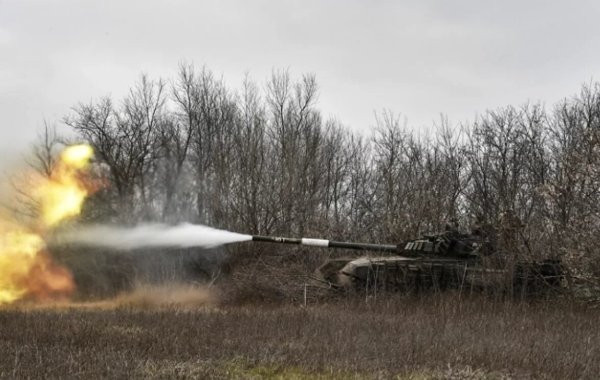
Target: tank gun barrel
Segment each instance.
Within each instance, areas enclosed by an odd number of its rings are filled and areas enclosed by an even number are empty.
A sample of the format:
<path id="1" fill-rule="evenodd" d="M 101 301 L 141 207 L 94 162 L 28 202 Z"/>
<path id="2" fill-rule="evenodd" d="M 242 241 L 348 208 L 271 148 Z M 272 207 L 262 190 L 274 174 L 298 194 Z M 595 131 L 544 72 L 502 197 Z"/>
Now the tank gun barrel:
<path id="1" fill-rule="evenodd" d="M 252 241 L 272 243 L 291 244 L 311 246 L 331 248 L 337 248 L 384 252 L 399 252 L 400 248 L 398 245 L 365 243 L 345 242 L 322 239 L 304 238 L 296 238 L 278 237 L 254 235 L 252 237 Z"/>

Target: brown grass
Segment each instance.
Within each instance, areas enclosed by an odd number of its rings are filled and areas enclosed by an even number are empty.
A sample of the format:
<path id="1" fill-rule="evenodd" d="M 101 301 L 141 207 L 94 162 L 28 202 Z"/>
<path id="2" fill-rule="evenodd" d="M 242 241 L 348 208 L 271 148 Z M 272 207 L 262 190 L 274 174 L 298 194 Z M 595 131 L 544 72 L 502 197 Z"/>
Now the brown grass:
<path id="1" fill-rule="evenodd" d="M 144 284 L 139 284 L 131 291 L 120 294 L 109 302 L 115 307 L 124 307 L 153 309 L 165 307 L 170 308 L 196 308 L 201 306 L 214 305 L 217 301 L 217 297 L 213 291 L 207 287 L 181 284 L 150 285 Z"/>
<path id="2" fill-rule="evenodd" d="M 280 378 L 413 378 L 595 378 L 600 371 L 600 332 L 597 327 L 599 312 L 573 305 L 496 303 L 483 300 L 461 300 L 448 295 L 414 299 L 398 297 L 379 301 L 348 300 L 305 308 L 297 306 L 247 307 L 224 306 L 218 307 L 180 308 L 175 305 L 155 310 L 125 302 L 116 308 L 95 308 L 7 309 L 0 312 L 0 376 L 45 378 L 74 376 L 93 378 L 97 377 Z"/>

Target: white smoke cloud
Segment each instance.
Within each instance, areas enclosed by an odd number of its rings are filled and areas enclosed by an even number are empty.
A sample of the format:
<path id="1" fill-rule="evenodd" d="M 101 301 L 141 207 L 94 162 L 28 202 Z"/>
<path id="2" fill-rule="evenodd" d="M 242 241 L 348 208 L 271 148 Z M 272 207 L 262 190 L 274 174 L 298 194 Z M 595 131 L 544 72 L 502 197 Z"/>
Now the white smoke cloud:
<path id="1" fill-rule="evenodd" d="M 133 227 L 122 227 L 106 225 L 96 225 L 81 227 L 59 233 L 54 239 L 54 243 L 107 248 L 119 250 L 127 250 L 139 248 L 162 247 L 179 247 L 186 248 L 193 247 L 212 248 L 226 244 L 251 240 L 252 236 L 217 229 L 202 225 L 182 224 L 175 226 L 170 226 L 162 224 L 143 224 Z"/>

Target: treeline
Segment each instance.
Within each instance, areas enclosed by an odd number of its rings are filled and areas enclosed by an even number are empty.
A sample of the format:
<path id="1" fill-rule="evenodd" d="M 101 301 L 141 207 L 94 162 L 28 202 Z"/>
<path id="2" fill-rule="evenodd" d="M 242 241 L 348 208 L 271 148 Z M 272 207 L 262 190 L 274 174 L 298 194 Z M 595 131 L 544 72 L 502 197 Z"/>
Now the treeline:
<path id="1" fill-rule="evenodd" d="M 247 233 L 324 237 L 381 242 L 398 242 L 424 233 L 443 229 L 447 223 L 458 224 L 463 229 L 484 225 L 497 236 L 505 220 L 518 221 L 518 243 L 510 248 L 519 254 L 540 257 L 558 256 L 580 264 L 588 270 L 599 274 L 600 266 L 597 238 L 600 234 L 600 84 L 584 85 L 580 93 L 549 108 L 536 103 L 487 111 L 468 125 L 453 126 L 442 120 L 429 137 L 408 130 L 396 115 L 385 111 L 376 118 L 370 135 L 352 132 L 339 121 L 326 119 L 317 104 L 318 86 L 313 74 L 294 79 L 285 71 L 276 71 L 263 86 L 246 78 L 239 90 L 232 90 L 208 69 L 182 65 L 176 78 L 167 82 L 143 77 L 120 103 L 108 98 L 76 106 L 65 122 L 96 150 L 97 174 L 106 185 L 88 202 L 84 218 L 89 221 L 131 223 L 141 221 L 196 222 Z"/>

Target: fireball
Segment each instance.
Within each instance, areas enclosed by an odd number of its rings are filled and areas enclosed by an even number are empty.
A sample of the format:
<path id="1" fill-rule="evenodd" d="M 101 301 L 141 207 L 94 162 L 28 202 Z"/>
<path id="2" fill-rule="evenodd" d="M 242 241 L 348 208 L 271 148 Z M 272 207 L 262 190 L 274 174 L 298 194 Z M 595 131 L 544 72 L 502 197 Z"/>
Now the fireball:
<path id="1" fill-rule="evenodd" d="M 79 172 L 87 167 L 93 154 L 92 148 L 87 145 L 76 145 L 66 148 L 61 154 L 60 159 L 49 180 L 43 182 L 40 187 L 36 190 L 36 198 L 40 200 L 42 222 L 49 227 L 53 226 L 67 218 L 79 215 L 84 201 L 89 193 L 79 177 Z"/>
<path id="2" fill-rule="evenodd" d="M 31 192 L 31 197 L 39 203 L 39 213 L 35 228 L 7 220 L 0 220 L 0 305 L 7 304 L 26 298 L 41 300 L 67 297 L 74 289 L 73 277 L 68 270 L 55 263 L 46 251 L 43 236 L 48 230 L 63 221 L 79 214 L 88 192 L 82 177 L 94 152 L 89 145 L 74 145 L 63 150 L 56 165 L 49 177 L 41 179 L 39 184 Z"/>

